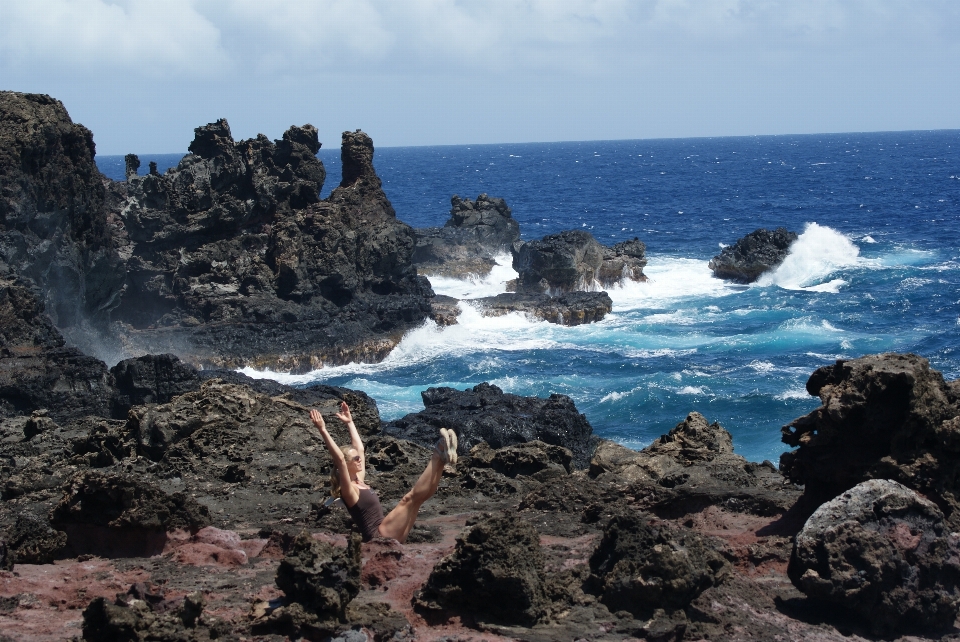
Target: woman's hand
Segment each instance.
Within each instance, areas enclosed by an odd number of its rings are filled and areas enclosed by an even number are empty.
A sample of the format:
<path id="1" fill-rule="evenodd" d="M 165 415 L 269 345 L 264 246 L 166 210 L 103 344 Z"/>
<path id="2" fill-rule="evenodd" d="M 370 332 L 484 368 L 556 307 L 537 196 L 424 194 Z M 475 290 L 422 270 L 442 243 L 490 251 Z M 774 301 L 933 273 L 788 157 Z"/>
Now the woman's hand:
<path id="1" fill-rule="evenodd" d="M 310 412 L 310 417 L 313 423 L 322 433 L 326 433 L 326 429 L 325 422 L 322 416 L 318 410 L 312 409 Z"/>
<path id="2" fill-rule="evenodd" d="M 345 424 L 349 424 L 353 422 L 352 415 L 348 404 L 343 400 L 340 405 L 340 411 L 336 414 L 337 418 Z"/>

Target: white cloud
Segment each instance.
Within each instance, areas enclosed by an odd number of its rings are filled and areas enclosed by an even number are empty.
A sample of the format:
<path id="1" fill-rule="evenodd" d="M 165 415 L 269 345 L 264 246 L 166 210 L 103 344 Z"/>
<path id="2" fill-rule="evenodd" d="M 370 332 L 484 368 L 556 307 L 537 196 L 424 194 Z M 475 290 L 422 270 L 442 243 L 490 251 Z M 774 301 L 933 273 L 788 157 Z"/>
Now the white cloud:
<path id="1" fill-rule="evenodd" d="M 15 66 L 53 74 L 81 71 L 101 73 L 120 70 L 145 76 L 196 75 L 222 71 L 230 63 L 227 55 L 219 46 L 220 36 L 218 28 L 194 10 L 192 3 L 185 0 L 167 0 L 156 2 L 88 0 L 30 0 L 4 2 L 0 24 L 0 59 L 5 67 Z"/>

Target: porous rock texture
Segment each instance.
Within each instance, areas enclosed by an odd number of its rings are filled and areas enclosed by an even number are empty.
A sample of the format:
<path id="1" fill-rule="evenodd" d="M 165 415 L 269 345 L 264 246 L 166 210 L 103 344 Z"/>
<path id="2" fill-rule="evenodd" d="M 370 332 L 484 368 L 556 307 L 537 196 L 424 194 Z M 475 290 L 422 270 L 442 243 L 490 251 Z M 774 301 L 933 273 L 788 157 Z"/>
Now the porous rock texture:
<path id="1" fill-rule="evenodd" d="M 86 318 L 103 320 L 117 304 L 124 277 L 122 265 L 112 242 L 110 229 L 104 212 L 105 188 L 94 160 L 95 148 L 92 133 L 81 125 L 73 123 L 61 102 L 46 95 L 0 91 L 0 272 L 12 271 L 42 286 L 43 300 L 51 316 L 60 327 L 75 326 Z"/>
<path id="2" fill-rule="evenodd" d="M 721 582 L 729 572 L 729 564 L 715 549 L 698 534 L 684 528 L 676 529 L 653 520 L 648 516 L 632 511 L 613 517 L 606 525 L 602 538 L 590 559 L 590 570 L 600 578 L 602 602 L 613 612 L 625 610 L 647 620 L 657 608 L 671 612 L 684 609 L 704 590 Z"/>
<path id="3" fill-rule="evenodd" d="M 951 630 L 960 610 L 960 535 L 949 532 L 937 506 L 896 481 L 876 479 L 863 482 L 818 508 L 797 534 L 788 572 L 795 585 L 813 599 L 837 605 L 860 614 L 876 634 L 911 633 L 939 634 Z"/>
<path id="4" fill-rule="evenodd" d="M 503 199 L 480 194 L 475 201 L 454 195 L 451 199 L 450 217 L 441 228 L 416 228 L 416 244 L 412 258 L 419 272 L 424 275 L 463 278 L 469 276 L 486 276 L 496 263 L 496 257 L 510 252 L 512 246 L 520 240 L 519 224 L 512 218 L 511 211 Z"/>
<path id="5" fill-rule="evenodd" d="M 413 229 L 397 220 L 373 167 L 373 142 L 362 132 L 345 132 L 342 140 L 343 181 L 324 202 L 318 198 L 326 174 L 315 154 L 320 146 L 313 126 L 291 127 L 279 141 L 271 142 L 264 137 L 234 143 L 225 120 L 197 129 L 190 154 L 165 174 L 131 178 L 119 198 L 120 217 L 127 235 L 128 289 L 114 316 L 127 352 L 174 353 L 196 364 L 218 367 L 254 366 L 301 372 L 328 364 L 382 359 L 407 331 L 427 318 L 432 291 L 410 262 L 414 241 Z"/>
<path id="6" fill-rule="evenodd" d="M 555 296 L 546 294 L 524 293 L 502 293 L 492 297 L 485 297 L 471 300 L 470 304 L 480 306 L 483 316 L 500 316 L 513 312 L 522 312 L 532 317 L 560 325 L 573 326 L 600 321 L 612 310 L 612 301 L 606 292 L 571 292 Z"/>
<path id="7" fill-rule="evenodd" d="M 347 607 L 360 591 L 361 552 L 359 536 L 352 537 L 346 548 L 315 540 L 306 533 L 302 533 L 295 538 L 290 550 L 277 567 L 276 584 L 284 592 L 287 604 L 271 613 L 269 617 L 256 624 L 254 628 L 259 632 L 275 632 L 294 637 L 314 637 L 317 633 L 336 630 L 339 623 L 347 620 Z"/>
<path id="8" fill-rule="evenodd" d="M 410 440 L 427 447 L 435 444 L 441 427 L 451 428 L 457 433 L 460 452 L 466 452 L 482 441 L 495 448 L 536 440 L 569 448 L 573 454 L 573 465 L 581 469 L 587 466 L 596 441 L 592 428 L 584 415 L 578 412 L 572 400 L 565 395 L 553 394 L 547 399 L 524 397 L 503 392 L 499 387 L 485 382 L 467 390 L 461 391 L 446 387 L 429 388 L 421 393 L 424 405 L 424 410 L 384 424 L 383 430 L 387 435 Z"/>
<path id="9" fill-rule="evenodd" d="M 820 504 L 868 479 L 889 479 L 898 481 L 935 502 L 943 512 L 951 529 L 960 530 L 960 475 L 960 402 L 955 384 L 947 384 L 940 373 L 930 368 L 927 359 L 911 354 L 880 354 L 849 360 L 839 360 L 833 365 L 820 368 L 811 375 L 806 386 L 809 393 L 820 397 L 823 406 L 783 427 L 783 441 L 796 449 L 781 455 L 780 470 L 792 481 L 803 486 L 810 512 Z"/>
<path id="10" fill-rule="evenodd" d="M 423 589 L 415 596 L 416 606 L 424 610 L 464 612 L 481 621 L 487 619 L 506 624 L 532 625 L 540 618 L 546 607 L 544 564 L 538 532 L 513 513 L 483 515 L 467 522 L 467 528 L 458 536 L 454 552 L 434 567 Z"/>
<path id="11" fill-rule="evenodd" d="M 153 593 L 143 583 L 133 584 L 127 593 L 119 595 L 112 603 L 103 597 L 95 598 L 83 611 L 83 639 L 92 642 L 137 642 L 144 640 L 159 642 L 172 642 L 210 640 L 218 638 L 225 633 L 214 618 L 203 617 L 204 600 L 202 593 L 196 592 L 177 599 L 164 599 L 163 592 Z"/>
<path id="12" fill-rule="evenodd" d="M 516 284 L 516 291 L 523 293 L 544 293 L 555 295 L 569 292 L 598 290 L 620 284 L 626 281 L 646 281 L 642 269 L 646 265 L 645 245 L 637 239 L 622 242 L 610 247 L 603 246 L 588 232 L 581 230 L 568 230 L 514 247 L 513 267 L 519 274 Z"/>
<path id="13" fill-rule="evenodd" d="M 711 259 L 708 266 L 717 278 L 727 279 L 742 283 L 751 283 L 757 280 L 762 274 L 779 266 L 787 256 L 791 244 L 799 238 L 797 234 L 781 227 L 774 230 L 758 229 L 737 240 L 735 244 L 723 248 L 720 254 Z"/>

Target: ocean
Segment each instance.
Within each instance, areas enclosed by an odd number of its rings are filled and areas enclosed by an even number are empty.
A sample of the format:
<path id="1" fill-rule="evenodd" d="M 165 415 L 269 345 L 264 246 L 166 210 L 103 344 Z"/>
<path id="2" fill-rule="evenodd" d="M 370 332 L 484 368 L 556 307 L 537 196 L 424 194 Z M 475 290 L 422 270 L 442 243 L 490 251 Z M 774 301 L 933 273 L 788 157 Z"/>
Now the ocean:
<path id="1" fill-rule="evenodd" d="M 960 379 L 960 130 L 937 131 L 390 148 L 377 149 L 373 162 L 399 218 L 415 227 L 440 226 L 448 219 L 451 195 L 474 198 L 481 192 L 506 199 L 526 241 L 566 229 L 586 229 L 606 245 L 638 236 L 647 246 L 649 281 L 610 289 L 614 312 L 600 323 L 568 328 L 529 319 L 519 314 L 487 319 L 464 301 L 459 324 L 441 329 L 430 322 L 408 335 L 382 363 L 330 367 L 300 376 L 244 370 L 300 386 L 316 382 L 363 390 L 375 399 L 386 420 L 423 409 L 419 392 L 431 386 L 470 387 L 485 381 L 519 395 L 569 394 L 600 436 L 640 449 L 696 411 L 732 432 L 736 451 L 750 461 L 777 460 L 786 447 L 780 441 L 780 427 L 820 405 L 804 391 L 812 371 L 837 360 L 890 351 L 919 353 L 948 379 Z M 737 285 L 713 278 L 706 264 L 724 247 L 756 229 L 783 227 L 801 234 L 783 265 L 754 285 Z M 435 292 L 467 299 L 499 293 L 515 274 L 506 255 L 488 278 L 475 281 L 431 279 Z M 319 152 L 329 174 L 323 197 L 340 181 L 338 140 Z M 122 180 L 123 157 L 98 157 L 101 172 Z M 142 155 L 143 170 L 154 159 L 162 172 L 181 155 Z"/>

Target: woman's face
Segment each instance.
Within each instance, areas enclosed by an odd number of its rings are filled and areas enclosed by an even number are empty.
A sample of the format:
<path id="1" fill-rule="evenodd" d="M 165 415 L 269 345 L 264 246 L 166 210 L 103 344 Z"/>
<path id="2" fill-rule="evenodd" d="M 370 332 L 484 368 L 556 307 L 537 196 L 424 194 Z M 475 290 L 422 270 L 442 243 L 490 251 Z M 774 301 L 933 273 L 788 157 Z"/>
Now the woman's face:
<path id="1" fill-rule="evenodd" d="M 359 455 L 357 451 L 351 448 L 346 451 L 345 455 L 347 459 L 347 463 L 348 469 L 352 472 L 358 472 L 361 470 L 360 463 L 360 459 Z"/>

